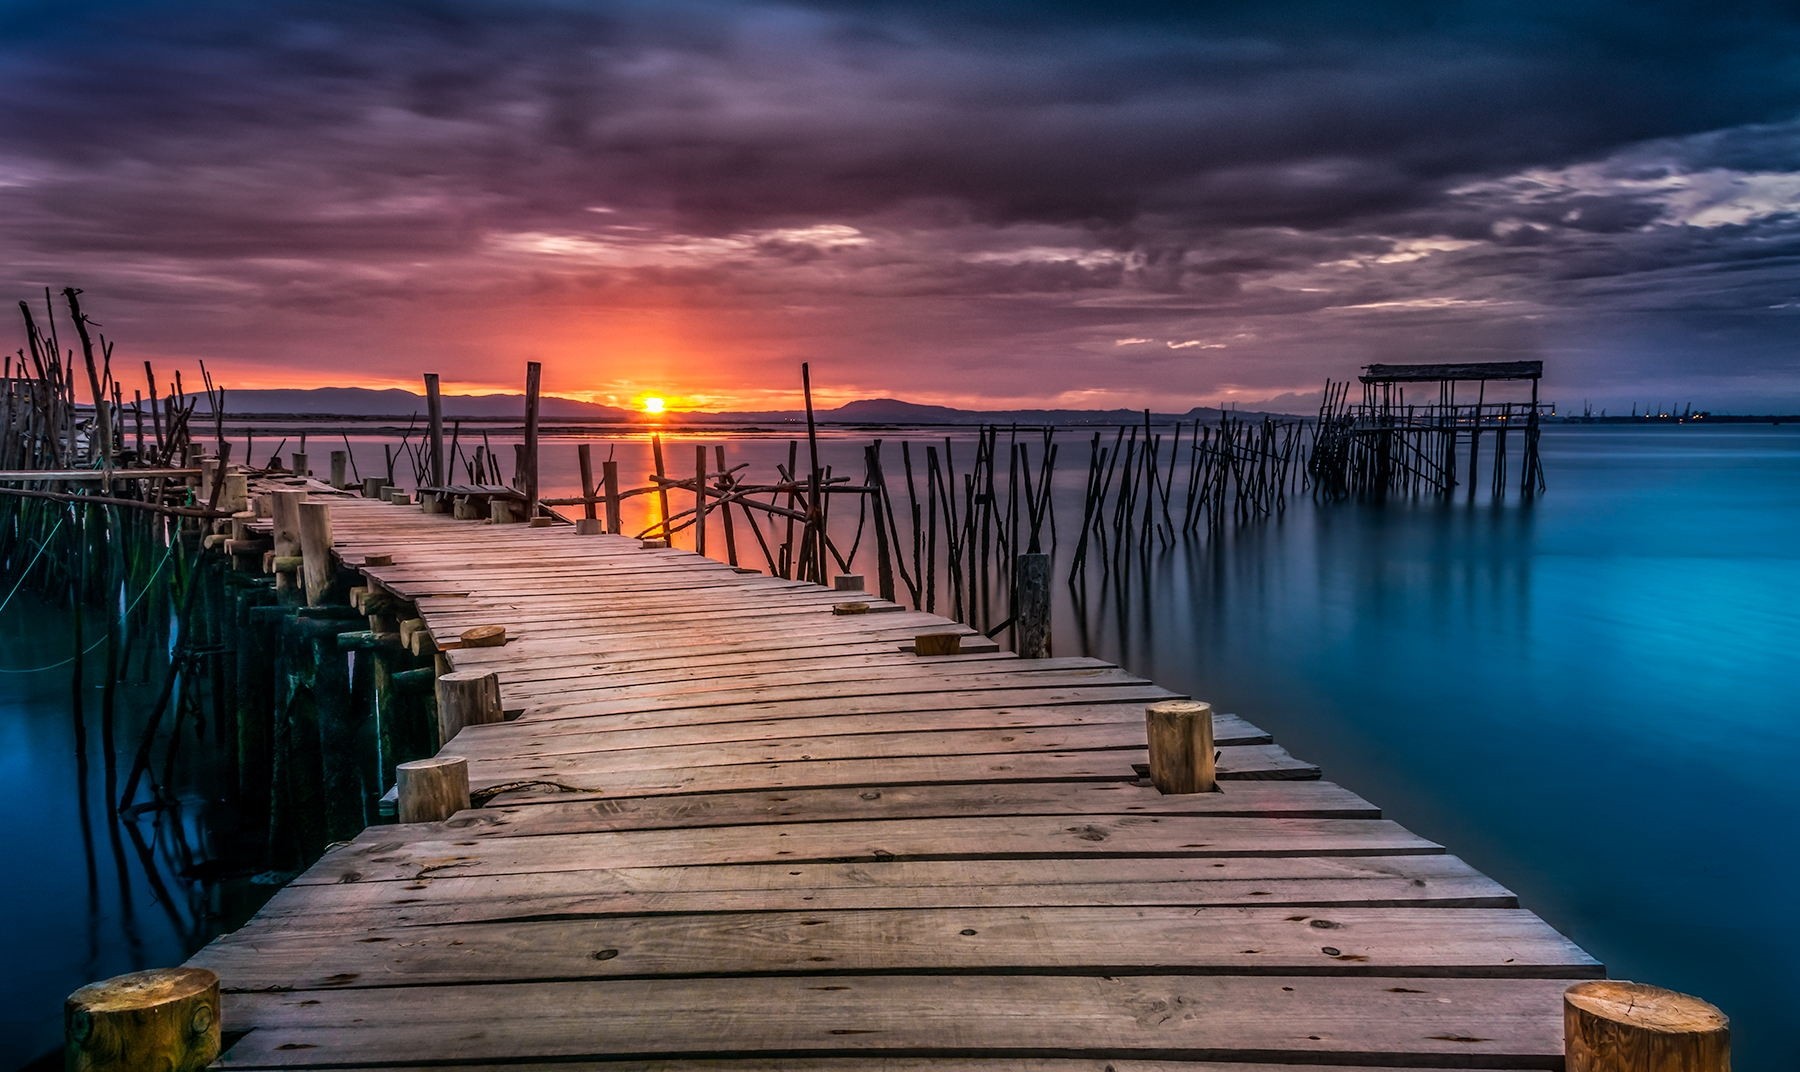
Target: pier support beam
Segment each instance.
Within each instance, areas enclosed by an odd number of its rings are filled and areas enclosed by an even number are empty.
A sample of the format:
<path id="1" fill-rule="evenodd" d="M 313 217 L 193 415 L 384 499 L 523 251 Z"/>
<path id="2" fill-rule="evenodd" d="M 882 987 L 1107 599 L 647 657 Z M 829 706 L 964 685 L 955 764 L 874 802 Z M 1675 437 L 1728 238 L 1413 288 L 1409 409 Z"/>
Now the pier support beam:
<path id="1" fill-rule="evenodd" d="M 335 572 L 330 556 L 333 545 L 329 503 L 307 501 L 298 505 L 300 549 L 303 560 L 302 570 L 308 606 L 322 606 L 331 594 Z"/>
<path id="2" fill-rule="evenodd" d="M 1015 617 L 1017 654 L 1026 658 L 1048 658 L 1051 653 L 1051 595 L 1050 586 L 1051 566 L 1050 555 L 1042 553 L 1025 553 L 1017 556 L 1015 566 Z"/>
<path id="3" fill-rule="evenodd" d="M 1166 794 L 1186 794 L 1216 791 L 1216 761 L 1211 704 L 1188 700 L 1167 700 L 1146 707 L 1146 726 L 1151 780 L 1156 788 Z"/>
<path id="4" fill-rule="evenodd" d="M 181 968 L 136 972 L 86 986 L 71 994 L 65 1004 L 65 1068 L 70 1072 L 134 1072 L 145 1069 L 163 1069 L 172 1072 L 197 1072 L 210 1066 L 221 1052 L 220 991 L 218 975 L 205 969 Z"/>
<path id="5" fill-rule="evenodd" d="M 342 489 L 347 486 L 349 453 L 347 450 L 335 450 L 330 452 L 330 483 L 332 487 Z"/>
<path id="6" fill-rule="evenodd" d="M 396 766 L 398 797 L 397 817 L 400 823 L 439 822 L 471 806 L 471 798 L 467 759 L 457 756 L 440 756 L 431 758 L 401 763 Z"/>
<path id="7" fill-rule="evenodd" d="M 498 678 L 494 672 L 470 671 L 454 671 L 439 676 L 437 682 L 437 699 L 440 746 L 452 740 L 465 726 L 495 723 L 503 721 Z"/>
<path id="8" fill-rule="evenodd" d="M 833 587 L 835 591 L 844 592 L 861 592 L 865 590 L 865 581 L 862 574 L 839 574 L 834 577 Z"/>
<path id="9" fill-rule="evenodd" d="M 1620 980 L 1590 980 L 1571 987 L 1564 995 L 1566 1072 L 1729 1072 L 1729 1021 L 1721 1011 L 1706 1001 L 1657 987 Z"/>

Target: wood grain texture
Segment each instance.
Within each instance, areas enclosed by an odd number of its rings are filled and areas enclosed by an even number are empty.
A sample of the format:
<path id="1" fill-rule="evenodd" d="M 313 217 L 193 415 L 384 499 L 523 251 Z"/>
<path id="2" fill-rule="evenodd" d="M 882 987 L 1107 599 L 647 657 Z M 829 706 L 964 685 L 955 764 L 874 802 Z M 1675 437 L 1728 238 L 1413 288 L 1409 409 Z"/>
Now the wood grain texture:
<path id="1" fill-rule="evenodd" d="M 870 598 L 867 613 L 833 614 L 847 591 L 767 577 L 619 536 L 481 524 L 337 496 L 332 537 L 344 562 L 363 562 L 370 598 L 415 600 L 420 637 L 504 626 L 505 646 L 447 651 L 448 681 L 486 679 L 493 720 L 457 726 L 441 755 L 465 760 L 472 786 L 499 796 L 440 821 L 373 828 L 329 852 L 246 924 L 193 959 L 220 972 L 231 1047 L 217 1067 L 714 1072 L 925 1072 L 1271 1072 L 1286 1068 L 1556 1068 L 1563 1058 L 1562 991 L 1601 967 L 1496 883 L 1294 757 L 1243 717 L 1207 711 L 1184 727 L 1194 771 L 1217 776 L 1216 792 L 1161 793 L 1142 772 L 1153 764 L 1145 708 L 1186 698 L 1094 658 L 1020 659 L 965 626 Z M 916 655 L 917 636 L 953 634 L 961 654 Z"/>

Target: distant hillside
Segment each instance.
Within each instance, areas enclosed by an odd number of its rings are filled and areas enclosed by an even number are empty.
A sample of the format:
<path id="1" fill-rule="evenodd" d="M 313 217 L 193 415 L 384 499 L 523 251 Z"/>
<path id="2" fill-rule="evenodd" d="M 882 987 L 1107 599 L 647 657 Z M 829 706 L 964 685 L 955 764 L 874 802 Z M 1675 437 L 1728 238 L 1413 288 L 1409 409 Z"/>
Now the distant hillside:
<path id="1" fill-rule="evenodd" d="M 226 391 L 224 408 L 229 418 L 294 416 L 405 420 L 425 412 L 424 396 L 407 390 L 346 387 Z M 1142 421 L 1143 411 L 1050 409 L 972 410 L 914 403 L 890 398 L 857 400 L 841 407 L 816 411 L 818 421 L 833 424 L 919 425 L 997 423 L 1116 426 Z M 450 418 L 502 420 L 523 419 L 523 395 L 522 394 L 443 395 L 444 414 Z M 609 423 L 642 421 L 644 415 L 637 411 L 550 395 L 542 400 L 541 412 L 545 421 Z M 803 410 L 670 413 L 664 423 L 745 422 L 784 423 L 804 420 Z M 1152 414 L 1158 421 L 1219 419 L 1219 409 L 1199 407 L 1184 412 Z M 209 402 L 203 394 L 197 398 L 197 412 L 210 415 Z"/>
<path id="2" fill-rule="evenodd" d="M 326 387 L 307 389 L 226 390 L 224 409 L 230 417 L 288 415 L 404 418 L 416 414 L 423 415 L 426 407 L 424 395 L 397 388 L 379 390 L 354 387 Z M 445 415 L 454 418 L 523 418 L 523 396 L 516 394 L 446 395 L 442 397 Z M 545 419 L 611 421 L 633 418 L 636 414 L 631 410 L 554 396 L 543 397 L 540 410 Z M 205 395 L 199 395 L 197 412 L 210 414 L 211 408 Z"/>

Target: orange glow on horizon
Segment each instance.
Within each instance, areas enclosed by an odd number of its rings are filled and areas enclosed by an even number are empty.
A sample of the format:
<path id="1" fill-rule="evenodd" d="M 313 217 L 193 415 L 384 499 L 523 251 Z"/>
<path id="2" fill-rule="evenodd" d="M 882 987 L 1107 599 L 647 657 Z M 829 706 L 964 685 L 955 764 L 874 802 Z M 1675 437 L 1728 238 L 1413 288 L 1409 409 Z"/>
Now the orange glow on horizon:
<path id="1" fill-rule="evenodd" d="M 662 397 L 648 396 L 642 400 L 642 408 L 648 415 L 660 415 L 665 412 L 666 404 Z"/>

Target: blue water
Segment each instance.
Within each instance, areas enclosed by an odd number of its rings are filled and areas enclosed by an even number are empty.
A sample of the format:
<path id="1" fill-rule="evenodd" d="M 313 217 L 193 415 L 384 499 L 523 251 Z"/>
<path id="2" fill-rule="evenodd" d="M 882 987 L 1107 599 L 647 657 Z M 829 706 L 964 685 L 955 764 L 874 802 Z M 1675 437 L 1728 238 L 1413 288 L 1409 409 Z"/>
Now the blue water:
<path id="1" fill-rule="evenodd" d="M 1724 427 L 1554 428 L 1543 439 L 1551 491 L 1529 506 L 1431 502 L 1292 507 L 1280 521 L 1231 533 L 1225 541 L 1165 553 L 1105 585 L 1090 575 L 1086 649 L 1246 717 L 1417 832 L 1437 840 L 1518 892 L 1525 903 L 1606 963 L 1611 973 L 1704 996 L 1733 1016 L 1736 1068 L 1753 1072 L 1800 1068 L 1791 1022 L 1800 1001 L 1800 936 L 1788 917 L 1800 879 L 1800 805 L 1794 773 L 1800 766 L 1800 429 Z M 1081 618 L 1067 607 L 1058 619 L 1058 652 L 1082 637 Z"/>
<path id="2" fill-rule="evenodd" d="M 1785 1027 L 1800 1004 L 1800 938 L 1785 913 L 1800 882 L 1800 811 L 1792 772 L 1800 767 L 1800 704 L 1794 696 L 1800 641 L 1800 428 L 1739 427 L 1583 427 L 1549 428 L 1543 440 L 1550 491 L 1528 505 L 1506 500 L 1315 504 L 1301 495 L 1279 518 L 1161 548 L 1108 574 L 1091 561 L 1085 588 L 1056 607 L 1056 653 L 1091 652 L 1244 716 L 1415 831 L 1448 845 L 1606 963 L 1612 973 L 1704 996 L 1732 1015 L 1739 1072 L 1778 1072 L 1800 1066 L 1800 1050 Z M 55 1043 L 61 997 L 79 983 L 133 967 L 175 962 L 230 912 L 170 842 L 192 842 L 206 859 L 211 824 L 191 817 L 141 855 L 129 841 L 115 853 L 103 818 L 94 825 L 95 877 L 90 887 L 78 819 L 64 677 L 37 683 L 0 679 L 0 772 L 12 810 L 38 819 L 2 826 L 6 859 L 27 862 L 0 891 L 14 973 L 0 1007 L 21 1010 L 0 1034 L 0 1068 Z M 1072 552 L 1086 462 L 1084 436 L 1065 433 L 1057 480 L 1062 561 Z M 7 614 L 0 627 L 19 661 L 65 653 L 67 633 Z M 763 477 L 786 452 L 785 438 L 713 437 Z M 574 451 L 567 440 L 545 443 L 545 494 L 573 491 Z M 859 474 L 861 434 L 826 441 L 826 462 Z M 616 444 L 629 487 L 650 467 L 642 439 Z M 692 440 L 670 437 L 669 457 L 692 467 Z M 356 441 L 365 471 L 382 455 L 374 441 Z M 892 434 L 886 460 L 891 481 L 900 473 Z M 973 451 L 958 444 L 959 472 Z"/>

